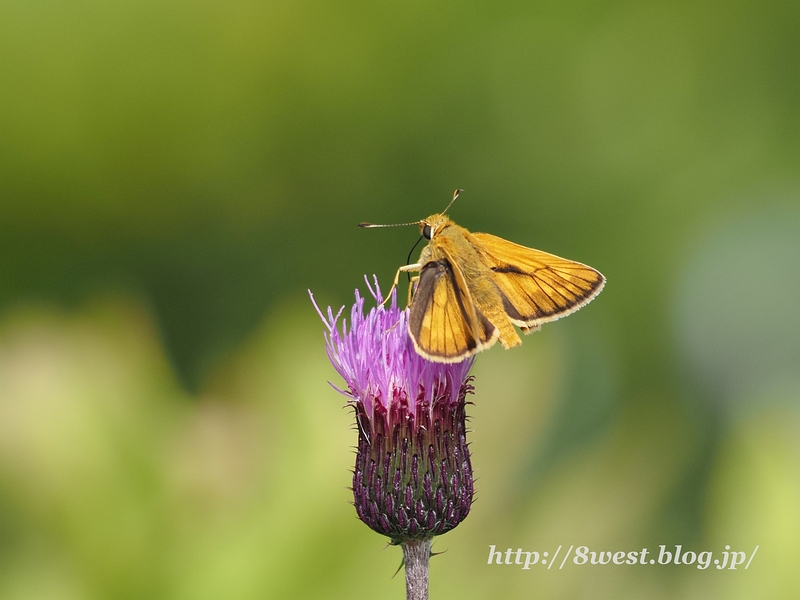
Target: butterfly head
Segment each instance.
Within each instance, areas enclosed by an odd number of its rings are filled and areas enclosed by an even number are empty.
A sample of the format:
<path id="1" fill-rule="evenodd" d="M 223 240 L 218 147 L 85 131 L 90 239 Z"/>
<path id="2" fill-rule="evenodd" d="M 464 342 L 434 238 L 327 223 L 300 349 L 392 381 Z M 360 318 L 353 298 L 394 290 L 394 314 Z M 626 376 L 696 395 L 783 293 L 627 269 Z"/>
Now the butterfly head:
<path id="1" fill-rule="evenodd" d="M 419 222 L 421 234 L 425 239 L 430 240 L 440 232 L 445 227 L 452 221 L 445 214 L 434 214 L 427 218 L 422 220 Z"/>

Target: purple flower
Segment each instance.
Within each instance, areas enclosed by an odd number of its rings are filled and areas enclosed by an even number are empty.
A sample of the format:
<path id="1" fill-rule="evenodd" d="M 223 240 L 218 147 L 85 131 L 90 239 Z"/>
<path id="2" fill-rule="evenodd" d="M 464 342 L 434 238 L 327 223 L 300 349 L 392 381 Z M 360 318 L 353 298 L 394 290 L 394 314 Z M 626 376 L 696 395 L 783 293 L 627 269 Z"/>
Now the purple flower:
<path id="1" fill-rule="evenodd" d="M 395 292 L 387 308 L 381 304 L 383 299 L 376 277 L 373 288 L 367 279 L 367 287 L 378 305 L 364 315 L 364 300 L 356 289 L 349 327 L 345 318 L 339 323 L 343 307 L 335 316 L 329 306 L 326 315 L 314 304 L 328 331 L 325 335 L 328 357 L 345 382 L 347 389 L 334 388 L 348 398 L 356 413 L 359 437 L 353 481 L 354 500 L 359 517 L 374 530 L 391 538 L 394 543 L 431 537 L 451 530 L 467 516 L 473 499 L 473 478 L 466 438 L 466 394 L 472 391 L 468 374 L 475 359 L 470 358 L 458 363 L 437 363 L 426 360 L 416 353 L 407 330 L 408 311 L 397 308 Z"/>

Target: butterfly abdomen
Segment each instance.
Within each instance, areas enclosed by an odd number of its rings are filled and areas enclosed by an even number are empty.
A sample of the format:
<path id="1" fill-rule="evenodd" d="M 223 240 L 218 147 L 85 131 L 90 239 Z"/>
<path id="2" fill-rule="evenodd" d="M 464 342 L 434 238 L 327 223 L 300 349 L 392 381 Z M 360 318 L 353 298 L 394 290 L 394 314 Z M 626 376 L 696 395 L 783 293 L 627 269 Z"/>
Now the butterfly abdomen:
<path id="1" fill-rule="evenodd" d="M 482 260 L 475 246 L 469 239 L 469 231 L 451 222 L 442 231 L 439 237 L 431 241 L 433 246 L 436 241 L 442 253 L 450 257 L 463 274 L 473 301 L 478 311 L 493 325 L 500 331 L 499 341 L 506 348 L 510 348 L 521 344 L 521 340 L 513 325 L 509 320 L 503 306 L 503 297 L 492 279 L 491 271 Z"/>

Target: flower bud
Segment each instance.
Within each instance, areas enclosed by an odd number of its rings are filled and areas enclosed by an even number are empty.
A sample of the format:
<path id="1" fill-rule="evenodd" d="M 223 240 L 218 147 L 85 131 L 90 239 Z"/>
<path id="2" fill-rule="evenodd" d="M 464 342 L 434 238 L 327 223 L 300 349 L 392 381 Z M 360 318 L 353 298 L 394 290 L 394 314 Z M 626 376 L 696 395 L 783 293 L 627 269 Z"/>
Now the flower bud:
<path id="1" fill-rule="evenodd" d="M 333 365 L 347 384 L 346 390 L 338 390 L 347 397 L 355 412 L 359 437 L 353 479 L 354 504 L 360 519 L 375 531 L 389 537 L 395 543 L 443 534 L 457 526 L 469 513 L 473 496 L 473 477 L 466 437 L 466 395 L 472 392 L 471 379 L 468 374 L 473 362 L 472 357 L 458 363 L 436 363 L 419 356 L 414 349 L 407 328 L 407 310 L 398 310 L 394 293 L 388 308 L 381 305 L 382 298 L 377 282 L 369 289 L 379 305 L 364 315 L 364 301 L 357 291 L 348 329 L 345 319 L 338 327 L 341 310 L 336 316 L 328 307 L 327 318 L 317 309 L 328 330 L 326 335 L 327 351 Z"/>

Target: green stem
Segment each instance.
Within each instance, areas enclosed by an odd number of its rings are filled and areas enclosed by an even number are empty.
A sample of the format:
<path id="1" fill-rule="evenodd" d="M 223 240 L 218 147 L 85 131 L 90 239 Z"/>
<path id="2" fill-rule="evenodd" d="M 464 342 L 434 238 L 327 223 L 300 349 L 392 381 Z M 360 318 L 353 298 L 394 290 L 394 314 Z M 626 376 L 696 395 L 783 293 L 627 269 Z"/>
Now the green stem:
<path id="1" fill-rule="evenodd" d="M 428 600 L 428 583 L 429 561 L 431 551 L 432 537 L 427 539 L 411 540 L 402 541 L 402 545 L 404 558 L 407 600 Z"/>

